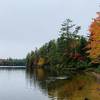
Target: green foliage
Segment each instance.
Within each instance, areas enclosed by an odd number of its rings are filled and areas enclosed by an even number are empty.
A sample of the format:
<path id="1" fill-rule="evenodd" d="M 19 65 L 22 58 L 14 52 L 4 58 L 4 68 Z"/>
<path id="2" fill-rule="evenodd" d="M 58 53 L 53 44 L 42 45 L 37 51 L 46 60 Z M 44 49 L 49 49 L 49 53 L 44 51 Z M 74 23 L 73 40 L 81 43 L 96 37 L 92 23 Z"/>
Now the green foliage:
<path id="1" fill-rule="evenodd" d="M 76 26 L 76 25 L 71 23 L 73 22 L 69 19 L 66 19 L 62 25 L 60 31 L 60 35 L 57 40 L 52 40 L 47 43 L 46 43 L 41 47 L 40 48 L 35 50 L 35 51 L 28 54 L 26 58 L 27 60 L 27 66 L 31 67 L 38 64 L 40 58 L 44 58 L 46 62 L 44 63 L 51 66 L 49 67 L 52 72 L 58 75 L 60 75 L 67 74 L 70 68 L 72 72 L 72 69 L 74 69 L 74 71 L 82 69 L 86 69 L 84 68 L 88 67 L 87 56 L 85 52 L 85 51 L 84 47 L 85 48 L 87 44 L 87 39 L 85 37 L 78 35 L 80 28 L 80 26 Z"/>
<path id="2" fill-rule="evenodd" d="M 7 59 L 0 59 L 0 66 L 25 66 L 26 64 L 26 60 L 24 59 L 14 59 L 11 58 Z"/>
<path id="3" fill-rule="evenodd" d="M 95 72 L 100 73 L 100 64 L 96 69 L 95 67 Z"/>
<path id="4" fill-rule="evenodd" d="M 31 53 L 28 53 L 26 59 L 26 63 L 27 67 L 29 67 L 33 65 L 34 64 L 35 56 L 36 55 L 32 50 Z"/>

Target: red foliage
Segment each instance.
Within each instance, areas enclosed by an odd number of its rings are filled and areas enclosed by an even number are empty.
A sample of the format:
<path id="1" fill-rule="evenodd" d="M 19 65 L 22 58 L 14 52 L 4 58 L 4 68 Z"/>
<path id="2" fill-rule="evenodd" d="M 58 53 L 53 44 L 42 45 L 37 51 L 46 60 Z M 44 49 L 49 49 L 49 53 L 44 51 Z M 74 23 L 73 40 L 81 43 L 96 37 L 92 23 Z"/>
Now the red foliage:
<path id="1" fill-rule="evenodd" d="M 77 53 L 75 54 L 74 54 L 72 58 L 75 60 L 82 61 L 84 60 L 84 58 L 81 54 Z"/>

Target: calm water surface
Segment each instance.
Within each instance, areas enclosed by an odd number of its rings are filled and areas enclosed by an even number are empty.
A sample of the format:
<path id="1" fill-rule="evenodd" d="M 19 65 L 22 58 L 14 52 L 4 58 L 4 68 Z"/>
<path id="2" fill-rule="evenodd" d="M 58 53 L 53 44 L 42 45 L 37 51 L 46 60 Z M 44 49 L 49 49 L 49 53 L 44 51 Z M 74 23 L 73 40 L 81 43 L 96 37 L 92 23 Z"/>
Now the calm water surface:
<path id="1" fill-rule="evenodd" d="M 7 69 L 1 70 L 0 68 L 0 100 L 48 100 L 48 96 L 42 93 L 42 91 L 37 87 L 33 84 L 33 86 L 30 86 L 30 82 L 28 82 L 26 75 L 26 71 L 24 70 L 17 70 L 19 69 L 15 70 L 5 70 Z"/>
<path id="2" fill-rule="evenodd" d="M 60 77 L 56 77 L 47 75 L 47 73 L 43 70 L 45 69 L 40 68 L 38 69 L 31 70 L 19 69 L 12 69 L 14 70 L 8 69 L 0 69 L 0 100 L 86 100 L 100 100 L 100 79 L 98 79 L 91 74 L 90 73 L 86 74 L 76 75 L 77 76 L 72 78 L 74 79 L 68 79 Z"/>

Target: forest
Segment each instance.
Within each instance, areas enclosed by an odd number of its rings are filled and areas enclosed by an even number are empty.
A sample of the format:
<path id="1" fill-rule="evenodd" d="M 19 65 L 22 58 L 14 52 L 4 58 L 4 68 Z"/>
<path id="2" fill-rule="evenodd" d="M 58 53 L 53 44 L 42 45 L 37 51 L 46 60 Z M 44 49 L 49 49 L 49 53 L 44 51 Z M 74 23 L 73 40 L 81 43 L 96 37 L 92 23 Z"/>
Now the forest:
<path id="1" fill-rule="evenodd" d="M 24 59 L 15 59 L 10 58 L 6 59 L 0 59 L 0 66 L 25 66 L 26 64 L 26 60 Z"/>
<path id="2" fill-rule="evenodd" d="M 98 11 L 97 14 L 98 16 L 94 19 L 93 20 L 90 25 L 88 31 L 89 29 L 89 34 L 86 35 L 88 36 L 79 35 L 84 33 L 80 33 L 81 27 L 74 24 L 73 23 L 71 19 L 67 19 L 61 24 L 61 28 L 59 32 L 59 37 L 56 39 L 51 40 L 47 43 L 46 43 L 42 46 L 41 47 L 36 49 L 37 50 L 32 50 L 31 52 L 27 54 L 26 61 L 27 68 L 41 67 L 45 68 L 47 70 L 51 71 L 56 75 L 65 75 L 69 73 L 75 73 L 79 71 L 81 71 L 94 70 L 99 72 L 100 70 L 100 14 Z"/>

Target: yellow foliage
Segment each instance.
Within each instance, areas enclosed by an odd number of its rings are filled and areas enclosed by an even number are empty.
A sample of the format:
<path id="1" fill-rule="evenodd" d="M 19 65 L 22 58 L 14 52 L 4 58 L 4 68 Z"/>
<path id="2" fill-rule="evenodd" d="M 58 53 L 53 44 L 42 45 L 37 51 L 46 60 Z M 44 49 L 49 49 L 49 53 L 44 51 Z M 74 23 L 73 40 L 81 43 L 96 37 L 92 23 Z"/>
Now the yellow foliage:
<path id="1" fill-rule="evenodd" d="M 42 66 L 45 64 L 45 59 L 41 57 L 40 57 L 37 65 Z"/>

